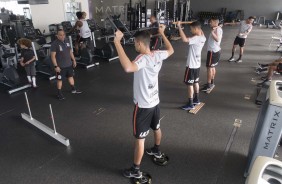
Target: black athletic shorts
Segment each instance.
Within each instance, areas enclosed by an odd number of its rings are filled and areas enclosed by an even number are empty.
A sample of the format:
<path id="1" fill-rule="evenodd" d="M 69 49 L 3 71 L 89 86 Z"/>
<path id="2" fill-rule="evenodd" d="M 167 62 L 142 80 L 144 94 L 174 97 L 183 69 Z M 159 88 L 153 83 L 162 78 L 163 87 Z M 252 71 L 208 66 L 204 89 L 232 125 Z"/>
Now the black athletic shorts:
<path id="1" fill-rule="evenodd" d="M 194 68 L 192 69 L 188 67 L 186 67 L 184 78 L 184 83 L 188 85 L 193 85 L 194 83 L 198 83 L 199 81 L 200 68 Z"/>
<path id="2" fill-rule="evenodd" d="M 237 36 L 234 41 L 234 45 L 239 45 L 240 47 L 244 47 L 246 40 L 246 38 L 240 38 Z"/>
<path id="3" fill-rule="evenodd" d="M 221 54 L 220 51 L 216 52 L 208 51 L 207 56 L 206 67 L 215 67 L 217 64 L 218 66 L 218 64 L 220 57 Z"/>
<path id="4" fill-rule="evenodd" d="M 57 80 L 61 80 L 67 78 L 73 77 L 74 75 L 74 70 L 72 66 L 71 67 L 63 68 L 62 67 L 60 73 L 57 73 L 56 76 Z"/>
<path id="5" fill-rule="evenodd" d="M 159 123 L 160 116 L 160 112 L 159 105 L 154 106 L 156 107 L 148 108 L 140 108 L 139 109 L 138 104 L 136 104 L 134 109 L 133 116 L 133 135 L 138 139 L 143 139 L 149 134 L 149 130 L 150 128 L 153 130 L 158 130 L 160 127 L 160 121 Z"/>

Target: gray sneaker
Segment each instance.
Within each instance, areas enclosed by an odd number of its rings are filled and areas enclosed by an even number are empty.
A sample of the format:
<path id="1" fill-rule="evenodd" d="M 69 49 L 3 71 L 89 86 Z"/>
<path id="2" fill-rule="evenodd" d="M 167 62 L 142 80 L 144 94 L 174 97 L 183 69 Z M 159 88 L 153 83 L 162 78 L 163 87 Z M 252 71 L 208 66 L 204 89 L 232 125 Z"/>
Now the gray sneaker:
<path id="1" fill-rule="evenodd" d="M 127 169 L 126 169 L 123 171 L 123 175 L 128 178 L 137 178 L 138 179 L 142 177 L 142 173 L 138 168 L 138 170 L 133 168 L 132 166 L 131 168 Z"/>
<path id="2" fill-rule="evenodd" d="M 58 93 L 57 97 L 58 97 L 59 100 L 65 100 L 65 98 L 62 93 Z"/>
<path id="3" fill-rule="evenodd" d="M 146 149 L 146 153 L 149 155 L 154 156 L 157 158 L 161 158 L 162 157 L 162 153 L 159 151 L 155 151 L 154 147 L 148 149 Z"/>

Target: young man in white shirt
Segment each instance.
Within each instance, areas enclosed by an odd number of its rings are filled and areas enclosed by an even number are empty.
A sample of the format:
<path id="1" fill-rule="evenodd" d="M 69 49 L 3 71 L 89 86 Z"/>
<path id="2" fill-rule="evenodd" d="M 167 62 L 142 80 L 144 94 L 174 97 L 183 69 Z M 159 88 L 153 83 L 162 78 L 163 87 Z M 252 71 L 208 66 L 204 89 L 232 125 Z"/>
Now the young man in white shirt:
<path id="1" fill-rule="evenodd" d="M 220 58 L 221 53 L 221 48 L 220 46 L 222 38 L 223 33 L 222 29 L 219 25 L 219 20 L 216 18 L 212 18 L 210 21 L 211 32 L 210 33 L 207 44 L 207 51 L 208 49 L 207 56 L 206 66 L 207 68 L 207 83 L 202 90 L 207 92 L 212 89 L 213 85 L 214 87 L 214 82 L 216 71 L 215 67 L 217 66 Z"/>
<path id="2" fill-rule="evenodd" d="M 240 25 L 237 36 L 236 37 L 234 41 L 232 51 L 232 55 L 230 59 L 227 61 L 231 62 L 234 61 L 237 63 L 241 63 L 242 61 L 242 57 L 244 49 L 244 44 L 245 46 L 246 39 L 248 35 L 251 31 L 253 26 L 252 25 L 255 19 L 255 17 L 251 16 L 246 20 L 242 21 L 238 23 L 224 23 L 224 25 L 229 25 L 240 24 Z M 240 54 L 238 59 L 236 60 L 235 61 L 234 55 L 234 54 L 236 50 L 237 45 L 241 46 L 240 47 Z"/>
<path id="3" fill-rule="evenodd" d="M 79 35 L 77 37 L 75 44 L 75 54 L 78 55 L 79 47 L 80 42 L 90 41 L 91 35 L 91 31 L 88 24 L 86 20 L 86 16 L 87 16 L 86 12 L 76 12 L 76 15 L 78 19 L 75 24 L 72 30 L 78 29 L 77 30 L 79 31 Z"/>
<path id="4" fill-rule="evenodd" d="M 187 61 L 186 64 L 186 69 L 184 77 L 184 82 L 188 87 L 188 103 L 180 108 L 184 110 L 189 110 L 194 109 L 196 105 L 200 104 L 199 95 L 199 78 L 201 63 L 201 52 L 206 40 L 206 38 L 201 28 L 201 23 L 197 21 L 190 24 L 190 29 L 193 36 L 191 37 L 187 37 L 181 27 L 181 22 L 178 22 L 177 24 L 182 41 L 188 44 L 189 48 Z"/>
<path id="5" fill-rule="evenodd" d="M 140 166 L 144 151 L 145 137 L 148 135 L 150 127 L 154 131 L 155 143 L 154 147 L 146 150 L 147 154 L 160 158 L 161 154 L 159 147 L 161 142 L 161 132 L 159 120 L 160 112 L 158 103 L 159 104 L 158 74 L 161 68 L 163 60 L 164 60 L 173 54 L 174 50 L 170 43 L 164 34 L 165 26 L 161 25 L 159 29 L 159 32 L 163 39 L 167 50 L 155 51 L 151 52 L 150 47 L 150 33 L 146 31 L 137 32 L 135 35 L 135 50 L 141 54 L 135 58 L 135 60 L 131 62 L 125 52 L 121 44 L 121 40 L 123 37 L 123 32 L 116 30 L 114 42 L 123 69 L 128 73 L 134 73 L 134 101 L 135 105 L 133 117 L 133 134 L 135 137 L 135 146 L 133 166 L 131 168 L 124 170 L 123 176 L 130 178 L 142 178 L 142 172 L 140 172 Z"/>

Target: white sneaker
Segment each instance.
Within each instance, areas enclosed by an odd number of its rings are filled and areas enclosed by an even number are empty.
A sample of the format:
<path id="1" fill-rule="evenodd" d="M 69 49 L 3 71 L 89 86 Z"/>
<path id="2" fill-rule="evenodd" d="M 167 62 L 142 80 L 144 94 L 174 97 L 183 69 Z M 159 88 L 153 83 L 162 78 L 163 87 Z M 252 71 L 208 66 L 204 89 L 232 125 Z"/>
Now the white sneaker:
<path id="1" fill-rule="evenodd" d="M 232 57 L 227 61 L 231 62 L 236 60 L 234 59 L 236 58 Z"/>
<path id="2" fill-rule="evenodd" d="M 239 63 L 243 62 L 242 61 L 242 59 L 238 59 L 234 62 Z"/>

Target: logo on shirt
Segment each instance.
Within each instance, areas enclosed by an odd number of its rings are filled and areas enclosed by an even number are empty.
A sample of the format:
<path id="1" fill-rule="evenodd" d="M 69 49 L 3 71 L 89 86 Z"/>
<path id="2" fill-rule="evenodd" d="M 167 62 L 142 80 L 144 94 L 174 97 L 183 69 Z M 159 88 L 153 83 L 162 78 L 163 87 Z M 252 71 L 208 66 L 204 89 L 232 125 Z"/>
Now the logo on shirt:
<path id="1" fill-rule="evenodd" d="M 158 94 L 158 90 L 156 90 L 150 94 L 150 98 L 151 98 L 156 95 Z"/>
<path id="2" fill-rule="evenodd" d="M 155 84 L 149 84 L 148 87 L 148 89 L 152 89 L 157 85 Z"/>

